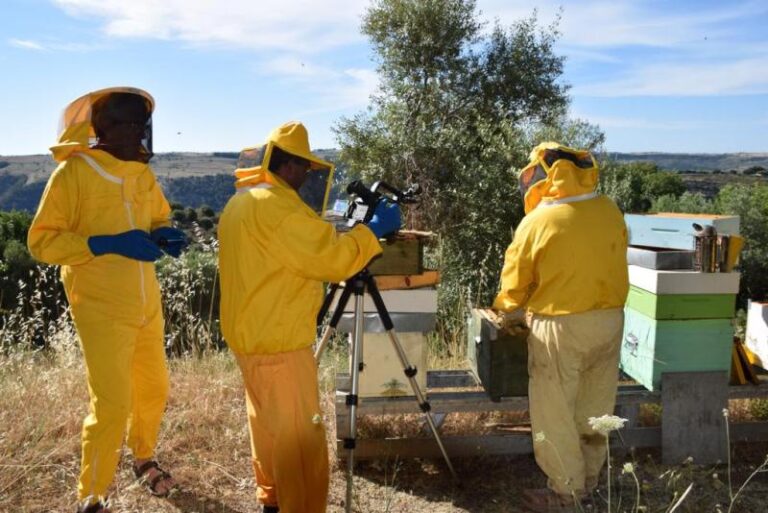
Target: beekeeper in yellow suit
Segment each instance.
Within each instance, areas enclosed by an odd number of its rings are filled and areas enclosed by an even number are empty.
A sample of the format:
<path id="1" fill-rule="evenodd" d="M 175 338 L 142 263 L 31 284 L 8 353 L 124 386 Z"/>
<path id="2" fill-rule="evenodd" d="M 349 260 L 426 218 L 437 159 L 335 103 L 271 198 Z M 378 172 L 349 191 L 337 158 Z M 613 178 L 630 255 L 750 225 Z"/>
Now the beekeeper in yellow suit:
<path id="1" fill-rule="evenodd" d="M 169 206 L 147 162 L 151 156 L 151 117 L 155 102 L 147 92 L 131 88 L 111 88 L 90 93 L 72 102 L 64 111 L 59 142 L 51 148 L 55 160 L 60 163 L 50 178 L 29 231 L 28 244 L 31 253 L 38 261 L 61 266 L 61 275 L 84 356 L 91 409 L 83 424 L 81 468 L 78 487 L 79 511 L 89 513 L 108 511 L 105 498 L 115 473 L 124 436 L 133 453 L 136 476 L 143 477 L 152 494 L 166 495 L 175 483 L 152 459 L 169 387 L 163 343 L 163 319 L 160 294 L 153 263 L 165 252 L 177 257 L 186 244 L 184 233 L 169 226 Z"/>
<path id="2" fill-rule="evenodd" d="M 525 501 L 531 511 L 569 511 L 575 506 L 574 499 L 581 499 L 595 488 L 606 456 L 605 439 L 589 427 L 588 418 L 613 414 L 618 375 L 618 361 L 623 325 L 623 306 L 628 292 L 627 253 L 627 233 L 622 214 L 612 200 L 596 193 L 598 165 L 590 153 L 549 142 L 538 145 L 531 153 L 531 161 L 518 177 L 526 215 L 520 224 L 506 253 L 499 292 L 494 303 L 495 308 L 504 312 L 508 324 L 523 323 L 526 311 L 530 320 L 529 353 L 529 402 L 536 461 L 548 477 L 548 489 L 526 490 Z"/>
<path id="3" fill-rule="evenodd" d="M 236 171 L 238 192 L 230 199 L 221 216 L 219 225 L 221 289 L 221 320 L 222 332 L 240 367 L 245 385 L 253 465 L 257 486 L 257 498 L 264 506 L 264 513 L 323 513 L 326 509 L 329 474 L 327 446 L 318 395 L 317 371 L 312 349 L 316 334 L 316 320 L 323 298 L 322 281 L 339 282 L 357 273 L 382 250 L 377 239 L 400 228 L 400 214 L 398 206 L 380 202 L 369 225 L 358 225 L 343 235 L 337 234 L 332 224 L 321 220 L 322 205 L 315 210 L 302 200 L 303 186 L 317 176 L 330 176 L 333 165 L 311 154 L 306 128 L 300 123 L 289 122 L 273 130 L 262 147 L 244 150 L 243 155 L 256 152 L 250 159 L 252 167 L 241 167 Z"/>

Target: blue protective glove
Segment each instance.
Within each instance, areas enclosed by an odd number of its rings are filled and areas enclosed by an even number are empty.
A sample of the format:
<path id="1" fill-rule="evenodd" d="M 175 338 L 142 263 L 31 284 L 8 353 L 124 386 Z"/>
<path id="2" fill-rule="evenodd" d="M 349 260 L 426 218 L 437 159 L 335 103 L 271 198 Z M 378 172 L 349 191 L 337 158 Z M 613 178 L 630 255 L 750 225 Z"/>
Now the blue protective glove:
<path id="1" fill-rule="evenodd" d="M 381 238 L 386 235 L 394 232 L 400 229 L 401 225 L 401 214 L 399 205 L 385 201 L 381 201 L 375 208 L 373 217 L 367 226 L 373 231 L 377 238 Z"/>
<path id="2" fill-rule="evenodd" d="M 90 236 L 88 240 L 88 245 L 92 253 L 97 256 L 111 253 L 137 260 L 151 262 L 159 259 L 162 255 L 160 248 L 153 242 L 148 233 L 141 230 L 136 229 L 113 235 Z"/>
<path id="3" fill-rule="evenodd" d="M 162 251 L 175 258 L 178 258 L 183 250 L 188 246 L 188 241 L 184 232 L 178 229 L 170 227 L 162 227 L 152 231 L 150 235 L 152 240 L 160 247 Z"/>

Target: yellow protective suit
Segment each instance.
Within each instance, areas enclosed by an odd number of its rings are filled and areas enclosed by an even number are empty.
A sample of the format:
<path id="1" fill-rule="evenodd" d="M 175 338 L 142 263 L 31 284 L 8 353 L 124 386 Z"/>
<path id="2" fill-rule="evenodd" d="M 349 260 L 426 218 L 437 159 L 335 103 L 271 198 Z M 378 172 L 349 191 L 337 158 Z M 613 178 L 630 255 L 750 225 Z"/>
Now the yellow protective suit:
<path id="1" fill-rule="evenodd" d="M 248 173 L 239 173 L 238 191 L 225 207 L 219 222 L 221 291 L 221 323 L 223 335 L 238 361 L 245 383 L 253 461 L 259 501 L 267 505 L 279 505 L 281 513 L 321 513 L 325 511 L 328 485 L 328 460 L 324 429 L 318 399 L 316 368 L 311 348 L 316 336 L 316 318 L 323 299 L 323 281 L 339 282 L 355 274 L 382 250 L 375 235 L 367 227 L 359 226 L 339 236 L 332 225 L 324 221 L 302 201 L 296 191 L 276 175 L 262 168 L 254 168 Z"/>
<path id="2" fill-rule="evenodd" d="M 79 500 L 105 496 L 118 464 L 122 442 L 127 429 L 127 442 L 136 459 L 152 457 L 168 392 L 168 380 L 163 343 L 163 321 L 160 293 L 152 263 L 141 262 L 113 254 L 95 257 L 88 248 L 87 238 L 94 235 L 115 234 L 136 228 L 147 231 L 168 225 L 169 206 L 149 166 L 143 163 L 122 161 L 101 150 L 88 149 L 87 140 L 77 145 L 65 129 L 53 154 L 64 159 L 49 180 L 28 235 L 28 244 L 31 254 L 40 261 L 61 266 L 61 276 L 80 340 L 86 365 L 91 410 L 83 423 L 81 471 L 78 490 Z M 81 133 L 84 125 L 78 124 L 75 129 Z"/>
<path id="3" fill-rule="evenodd" d="M 533 444 L 536 460 L 549 479 L 549 487 L 563 496 L 579 495 L 593 488 L 605 458 L 605 439 L 594 433 L 586 422 L 589 417 L 613 413 L 618 373 L 618 358 L 623 325 L 623 307 L 628 291 L 627 252 L 627 233 L 622 214 L 610 199 L 595 193 L 598 169 L 588 152 L 573 150 L 554 143 L 544 143 L 532 151 L 532 161 L 523 172 L 537 165 L 546 172 L 546 178 L 532 185 L 525 196 L 526 216 L 520 224 L 506 253 L 499 293 L 494 302 L 494 308 L 508 312 L 524 307 L 531 315 L 531 334 L 529 338 L 529 392 L 532 429 L 535 434 L 543 434 L 547 441 Z M 566 153 L 571 159 L 559 158 L 548 149 Z"/>
<path id="4" fill-rule="evenodd" d="M 527 214 L 516 230 L 514 238 L 506 252 L 499 293 L 494 301 L 494 308 L 509 312 L 524 305 L 530 312 L 547 315 L 563 315 L 601 309 L 623 307 L 628 291 L 628 275 L 626 258 L 627 242 L 627 231 L 621 212 L 609 198 L 595 194 L 597 182 L 597 167 L 582 169 L 563 159 L 555 162 L 547 172 L 547 178 L 531 187 L 525 198 Z M 534 150 L 534 164 L 540 161 L 539 157 L 548 147 L 546 143 Z"/>

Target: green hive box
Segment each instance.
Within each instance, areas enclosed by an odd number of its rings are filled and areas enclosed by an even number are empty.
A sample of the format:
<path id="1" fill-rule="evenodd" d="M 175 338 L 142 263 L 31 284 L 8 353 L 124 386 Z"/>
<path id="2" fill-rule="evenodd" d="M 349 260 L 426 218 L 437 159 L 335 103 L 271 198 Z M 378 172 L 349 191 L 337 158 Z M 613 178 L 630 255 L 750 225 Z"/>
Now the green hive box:
<path id="1" fill-rule="evenodd" d="M 472 372 L 478 377 L 483 387 L 493 401 L 499 401 L 501 397 L 528 396 L 528 376 L 527 363 L 528 359 L 527 334 L 512 335 L 498 325 L 485 310 L 473 309 L 468 320 L 468 342 L 467 353 Z"/>
<path id="2" fill-rule="evenodd" d="M 631 286 L 628 294 L 626 306 L 650 318 L 660 320 L 683 319 L 730 319 L 734 317 L 736 295 L 732 294 L 666 294 L 658 295 L 636 286 Z"/>
<path id="3" fill-rule="evenodd" d="M 731 364 L 732 339 L 734 331 L 730 319 L 668 320 L 658 320 L 650 318 L 631 308 L 625 308 L 625 323 L 621 348 L 620 367 L 623 372 L 650 390 L 659 390 L 661 383 L 661 375 L 665 372 L 714 371 L 729 371 Z"/>

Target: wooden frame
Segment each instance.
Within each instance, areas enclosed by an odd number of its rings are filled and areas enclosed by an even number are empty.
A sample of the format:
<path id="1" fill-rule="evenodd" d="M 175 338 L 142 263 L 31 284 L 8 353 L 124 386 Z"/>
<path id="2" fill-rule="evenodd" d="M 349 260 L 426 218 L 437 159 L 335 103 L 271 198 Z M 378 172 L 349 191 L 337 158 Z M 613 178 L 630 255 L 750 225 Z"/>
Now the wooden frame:
<path id="1" fill-rule="evenodd" d="M 661 447 L 663 463 L 680 463 L 689 456 L 698 464 L 711 464 L 725 461 L 725 418 L 722 413 L 729 399 L 742 399 L 768 397 L 768 380 L 757 386 L 727 386 L 727 372 L 665 373 L 662 390 L 652 392 L 639 385 L 620 385 L 617 394 L 617 414 L 630 419 L 627 427 L 611 436 L 611 445 L 617 449 Z M 493 403 L 484 391 L 441 391 L 441 389 L 476 387 L 476 382 L 470 371 L 460 370 L 428 371 L 427 378 L 428 400 L 438 421 L 451 412 L 523 411 L 528 409 L 528 397 L 509 397 Z M 496 455 L 530 454 L 533 450 L 531 435 L 526 433 L 441 437 L 450 457 Z M 441 457 L 439 450 L 432 437 L 422 438 L 358 439 L 354 458 L 361 460 L 382 458 L 395 455 L 402 457 Z M 361 398 L 358 408 L 358 416 L 421 413 L 413 396 L 385 398 Z M 730 424 L 731 441 L 768 441 L 768 421 Z M 348 415 L 344 400 L 350 383 L 348 375 L 339 374 L 336 381 L 336 436 L 345 436 L 348 430 Z M 640 404 L 658 404 L 663 406 L 662 427 L 637 427 L 637 411 Z M 337 441 L 338 457 L 347 457 L 342 442 Z"/>

